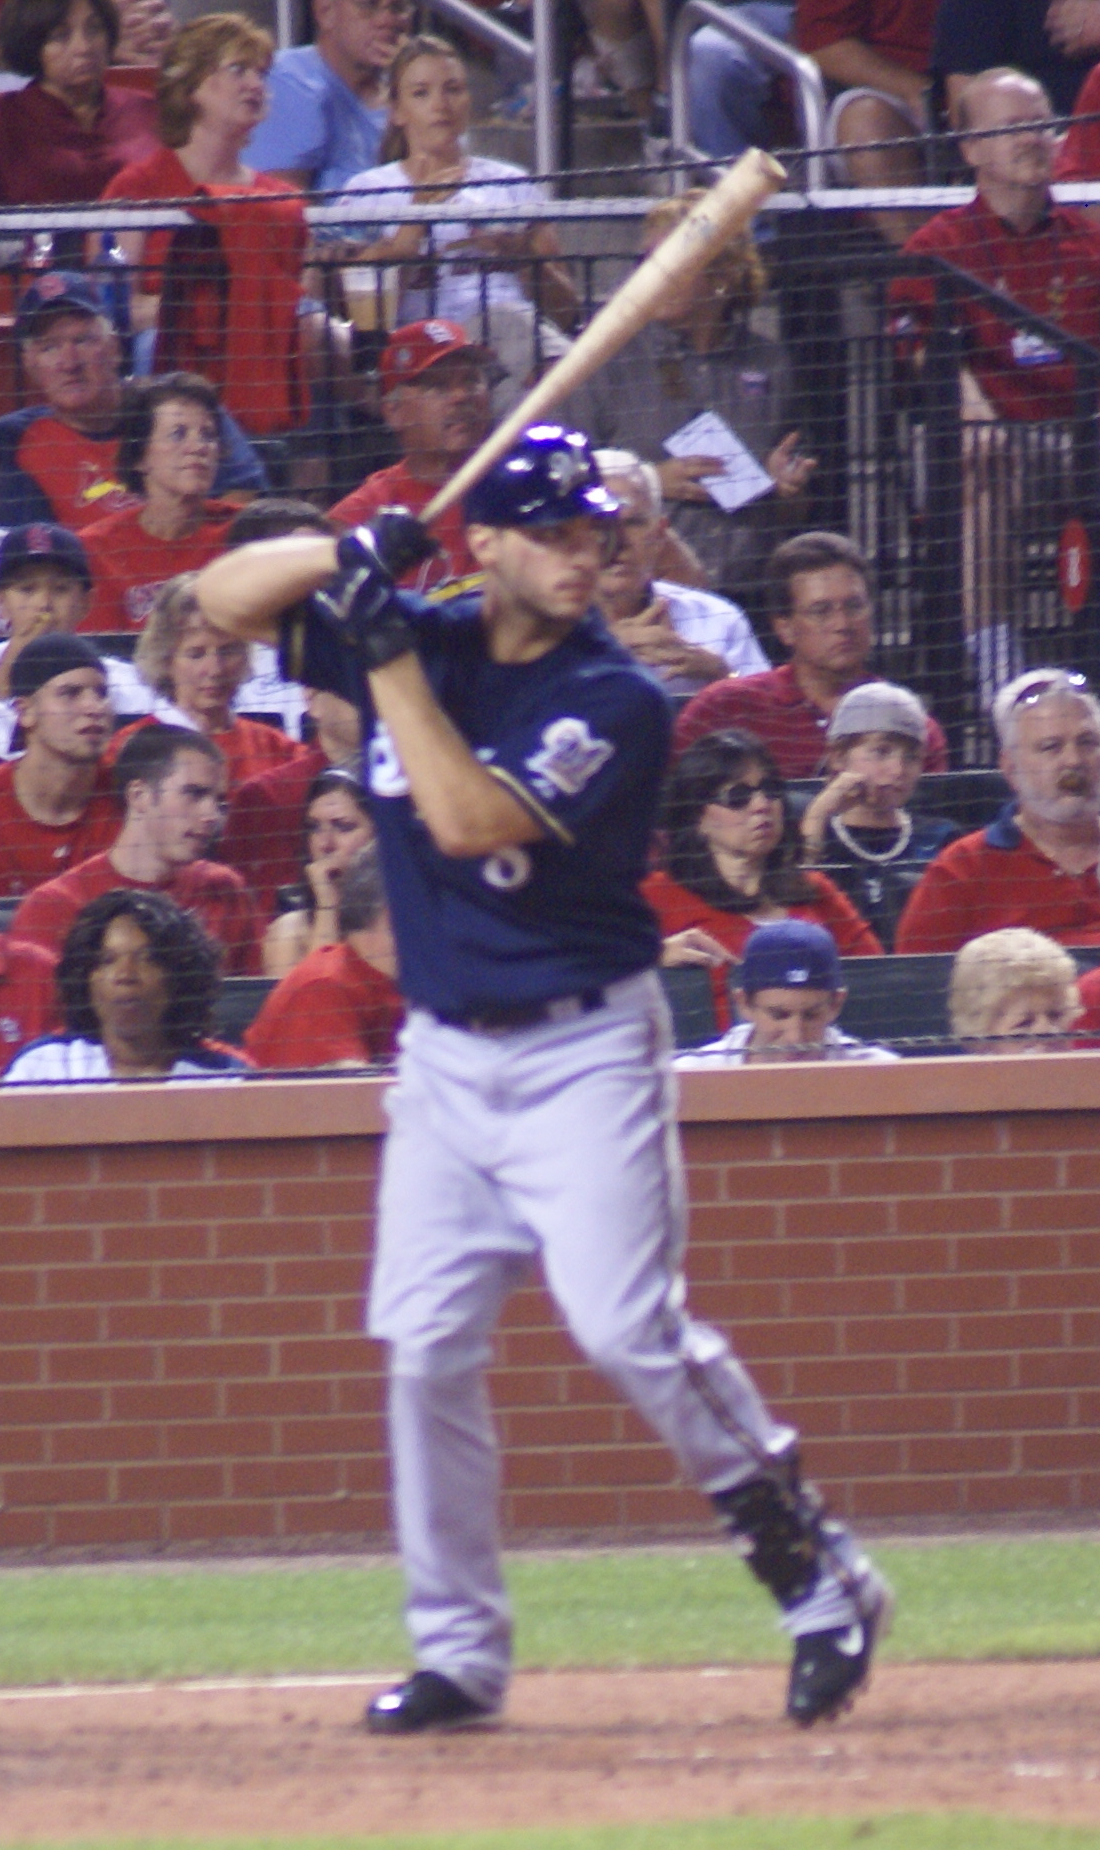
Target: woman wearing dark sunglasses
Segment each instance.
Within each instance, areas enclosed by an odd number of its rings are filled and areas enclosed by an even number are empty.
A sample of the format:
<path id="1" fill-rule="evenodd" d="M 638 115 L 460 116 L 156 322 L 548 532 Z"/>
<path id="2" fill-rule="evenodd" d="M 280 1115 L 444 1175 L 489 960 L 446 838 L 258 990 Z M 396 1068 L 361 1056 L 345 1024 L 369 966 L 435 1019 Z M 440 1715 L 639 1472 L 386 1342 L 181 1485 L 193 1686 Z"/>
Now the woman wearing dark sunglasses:
<path id="1" fill-rule="evenodd" d="M 670 773 L 664 797 L 662 867 L 647 878 L 643 890 L 658 916 L 664 942 L 664 964 L 702 963 L 711 969 L 719 1023 L 724 1029 L 729 1021 L 727 974 L 755 925 L 787 917 L 815 921 L 830 930 L 842 956 L 883 954 L 878 938 L 848 900 L 825 875 L 799 866 L 800 833 L 786 798 L 785 782 L 767 748 L 750 733 L 732 729 L 700 738 L 682 754 Z"/>

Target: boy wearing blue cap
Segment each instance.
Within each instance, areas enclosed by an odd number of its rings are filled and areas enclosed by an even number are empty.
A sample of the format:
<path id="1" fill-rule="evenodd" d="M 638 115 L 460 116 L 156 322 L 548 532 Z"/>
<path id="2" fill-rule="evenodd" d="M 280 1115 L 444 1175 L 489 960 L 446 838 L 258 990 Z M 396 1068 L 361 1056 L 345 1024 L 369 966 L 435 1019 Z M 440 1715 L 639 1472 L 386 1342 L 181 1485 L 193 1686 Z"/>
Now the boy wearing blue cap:
<path id="1" fill-rule="evenodd" d="M 798 1060 L 895 1061 L 900 1056 L 884 1047 L 864 1043 L 844 1033 L 835 1025 L 846 997 L 836 945 L 829 931 L 814 923 L 790 918 L 758 927 L 745 943 L 734 1000 L 741 1019 L 722 1039 L 676 1057 L 677 1069 Z"/>

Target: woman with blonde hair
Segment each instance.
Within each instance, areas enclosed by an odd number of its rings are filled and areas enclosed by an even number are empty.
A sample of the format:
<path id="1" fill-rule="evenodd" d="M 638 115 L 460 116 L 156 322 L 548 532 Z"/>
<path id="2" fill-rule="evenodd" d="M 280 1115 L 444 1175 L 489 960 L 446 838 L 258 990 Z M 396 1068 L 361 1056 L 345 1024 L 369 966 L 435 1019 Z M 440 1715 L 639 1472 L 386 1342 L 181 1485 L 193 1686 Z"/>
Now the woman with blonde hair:
<path id="1" fill-rule="evenodd" d="M 961 1041 L 986 1043 L 973 1051 L 1008 1053 L 1063 1050 L 1067 1044 L 1063 1038 L 1082 1012 L 1075 960 L 1065 948 L 1040 932 L 1018 926 L 989 932 L 971 940 L 955 954 L 947 1000 L 952 1034 Z"/>
<path id="2" fill-rule="evenodd" d="M 673 528 L 699 557 L 708 586 L 759 616 L 763 608 L 762 578 L 766 559 L 791 522 L 806 524 L 804 494 L 817 463 L 800 450 L 800 432 L 792 427 L 790 366 L 783 347 L 754 328 L 751 317 L 766 292 L 766 271 L 752 236 L 746 232 L 723 247 L 697 276 L 668 289 L 653 320 L 561 407 L 562 419 L 588 432 L 596 448 L 628 448 L 656 466 Z M 692 442 L 690 428 L 705 412 L 720 421 L 759 466 L 747 500 L 734 505 L 724 492 L 720 501 L 705 483 L 723 472 L 721 456 Z M 653 204 L 645 216 L 642 253 L 650 253 L 704 195 L 699 188 Z"/>
<path id="3" fill-rule="evenodd" d="M 345 228 L 357 264 L 400 267 L 400 286 L 394 326 L 436 316 L 462 324 L 473 339 L 491 344 L 517 391 L 541 357 L 554 358 L 568 346 L 562 332 L 573 327 L 579 304 L 578 294 L 561 263 L 556 231 L 547 221 L 523 222 L 512 215 L 495 224 L 449 217 L 432 225 L 386 223 L 390 209 L 410 204 L 518 208 L 542 201 L 544 193 L 520 167 L 466 152 L 464 139 L 471 117 L 471 96 L 465 68 L 458 51 L 444 39 L 423 33 L 407 40 L 388 70 L 389 125 L 380 150 L 382 163 L 354 176 L 341 203 L 356 206 L 356 222 Z"/>
<path id="4" fill-rule="evenodd" d="M 229 793 L 249 777 L 307 755 L 307 750 L 274 726 L 234 713 L 233 700 L 250 670 L 249 646 L 207 623 L 194 592 L 195 572 L 180 573 L 160 589 L 135 653 L 135 666 L 157 697 L 152 714 L 115 734 L 106 757 L 111 764 L 129 737 L 141 726 L 157 723 L 188 727 L 206 735 L 219 747 L 227 763 Z"/>
<path id="5" fill-rule="evenodd" d="M 284 181 L 245 166 L 240 155 L 267 108 L 266 77 L 274 54 L 272 37 L 240 13 L 211 13 L 184 25 L 167 48 L 158 81 L 157 108 L 162 145 L 152 156 L 124 167 L 105 189 L 102 198 L 135 201 L 188 198 L 194 223 L 178 231 L 120 233 L 119 242 L 132 265 L 145 265 L 132 310 L 136 330 L 156 328 L 151 370 L 190 370 L 205 376 L 219 391 L 226 407 L 251 435 L 269 435 L 301 425 L 308 411 L 299 333 L 302 265 L 307 237 L 302 201 Z"/>

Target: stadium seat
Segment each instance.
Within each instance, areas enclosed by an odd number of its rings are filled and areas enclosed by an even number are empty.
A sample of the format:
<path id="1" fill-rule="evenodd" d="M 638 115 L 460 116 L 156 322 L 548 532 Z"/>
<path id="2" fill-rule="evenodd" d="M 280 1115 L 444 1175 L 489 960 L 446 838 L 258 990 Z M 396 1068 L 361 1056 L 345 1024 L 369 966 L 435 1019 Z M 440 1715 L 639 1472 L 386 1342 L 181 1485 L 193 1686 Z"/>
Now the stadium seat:
<path id="1" fill-rule="evenodd" d="M 244 1034 L 255 1018 L 266 997 L 275 986 L 276 979 L 262 976 L 237 976 L 224 979 L 214 1010 L 213 1032 L 216 1038 L 235 1046 L 242 1046 Z"/>
<path id="2" fill-rule="evenodd" d="M 715 1009 L 714 996 L 709 969 L 701 966 L 684 965 L 660 969 L 659 973 L 672 1015 L 676 1047 L 681 1048 L 696 1047 L 716 1039 L 720 1032 Z"/>

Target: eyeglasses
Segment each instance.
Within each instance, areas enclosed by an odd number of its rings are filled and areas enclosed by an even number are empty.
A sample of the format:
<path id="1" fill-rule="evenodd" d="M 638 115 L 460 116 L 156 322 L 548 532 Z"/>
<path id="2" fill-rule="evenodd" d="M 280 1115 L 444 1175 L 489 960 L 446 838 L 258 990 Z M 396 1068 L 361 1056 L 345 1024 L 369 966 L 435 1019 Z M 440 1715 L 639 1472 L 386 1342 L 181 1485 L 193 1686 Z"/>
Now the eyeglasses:
<path id="1" fill-rule="evenodd" d="M 1087 689 L 1087 678 L 1083 673 L 1058 670 L 1047 674 L 1039 673 L 1029 679 L 1012 700 L 1008 710 L 1012 711 L 1035 703 L 1047 697 L 1051 692 L 1071 691 L 1078 693 Z"/>
<path id="2" fill-rule="evenodd" d="M 814 622 L 824 622 L 834 615 L 839 615 L 849 619 L 855 619 L 870 612 L 870 600 L 864 595 L 854 595 L 843 599 L 817 601 L 803 606 L 793 606 L 789 614 Z"/>
<path id="3" fill-rule="evenodd" d="M 786 792 L 783 779 L 775 775 L 766 775 L 759 783 L 752 783 L 743 780 L 732 783 L 716 792 L 710 800 L 719 806 L 733 810 L 744 810 L 758 794 L 772 801 L 781 800 Z"/>

